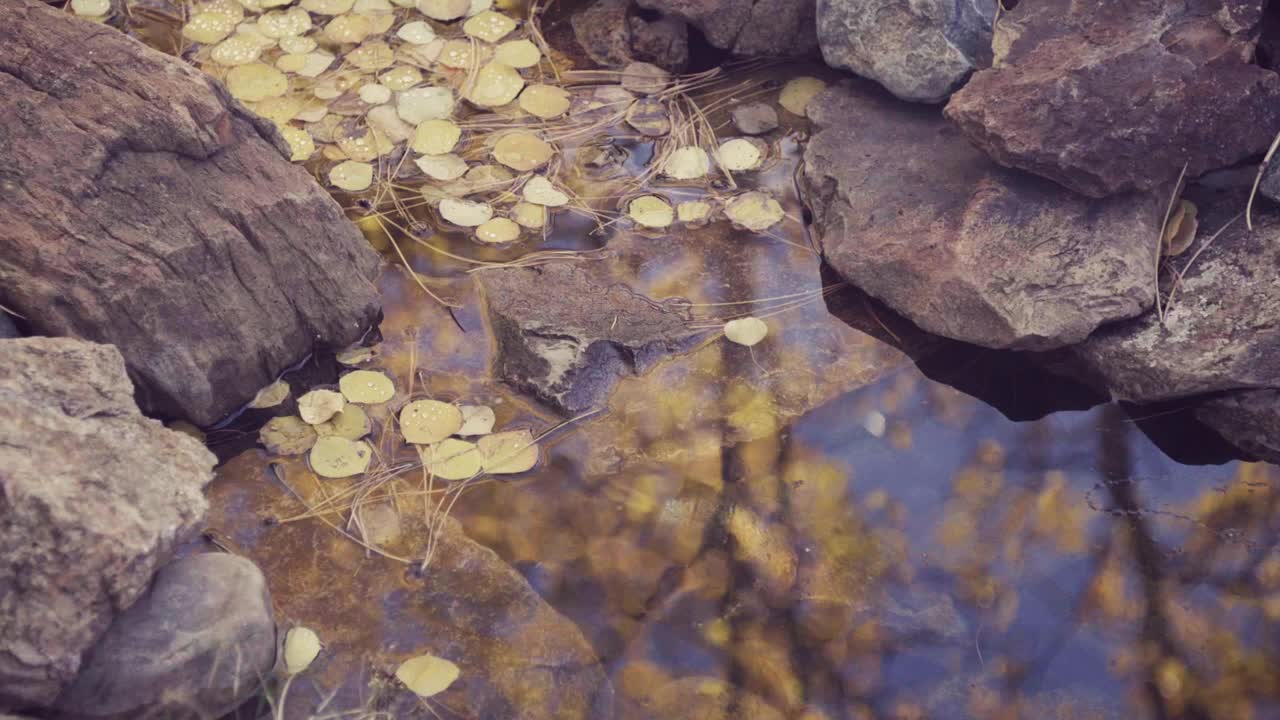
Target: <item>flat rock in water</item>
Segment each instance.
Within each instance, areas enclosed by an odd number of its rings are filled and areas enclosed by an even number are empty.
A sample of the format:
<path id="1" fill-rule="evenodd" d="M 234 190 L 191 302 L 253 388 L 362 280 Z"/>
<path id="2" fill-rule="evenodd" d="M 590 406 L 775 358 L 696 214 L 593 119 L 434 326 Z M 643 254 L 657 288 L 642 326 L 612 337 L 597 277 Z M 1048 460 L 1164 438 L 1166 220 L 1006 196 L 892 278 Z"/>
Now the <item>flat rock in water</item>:
<path id="1" fill-rule="evenodd" d="M 146 594 L 112 622 L 110 628 L 87 657 L 76 680 L 59 699 L 57 708 L 78 718 L 194 720 L 222 717 L 259 691 L 261 680 L 269 676 L 275 662 L 277 641 L 271 601 L 262 572 L 248 559 L 224 553 L 207 553 L 183 558 L 161 568 Z"/>
<path id="2" fill-rule="evenodd" d="M 1265 462 L 1280 464 L 1280 389 L 1265 389 L 1236 392 L 1209 400 L 1195 409 L 1196 418 L 1213 429 L 1238 448 Z"/>
<path id="3" fill-rule="evenodd" d="M 814 2 L 804 0 L 677 0 L 635 0 L 638 7 L 661 12 L 665 16 L 679 18 L 698 29 L 711 46 L 742 56 L 794 57 L 813 53 L 817 48 Z"/>
<path id="4" fill-rule="evenodd" d="M 1188 178 L 1234 163 L 1265 150 L 1280 127 L 1280 75 L 1251 63 L 1264 0 L 1214 0 L 1197 4 L 1159 0 L 1046 0 L 1024 3 L 1002 16 L 993 36 L 994 67 L 977 72 L 951 99 L 945 112 L 975 143 L 1002 164 L 1039 174 L 1092 197 L 1168 187 L 1186 164 Z"/>
<path id="5" fill-rule="evenodd" d="M 490 269 L 476 274 L 485 295 L 490 320 L 497 344 L 494 375 L 570 416 L 602 406 L 618 381 L 624 376 L 643 373 L 664 357 L 691 348 L 697 341 L 697 333 L 689 329 L 679 314 L 661 309 L 656 304 L 608 278 L 577 263 L 562 262 L 527 268 Z"/>
<path id="6" fill-rule="evenodd" d="M 902 103 L 852 81 L 821 93 L 808 108 L 818 130 L 807 147 L 803 191 L 814 216 L 824 256 L 838 274 L 931 332 L 986 347 L 1044 350 L 1080 342 L 1102 323 L 1134 317 L 1153 304 L 1154 248 L 1166 202 L 1153 194 L 1131 194 L 1103 200 L 1088 199 L 1034 176 L 1000 167 L 975 148 L 932 108 Z"/>
<path id="7" fill-rule="evenodd" d="M 980 54 L 990 48 L 993 22 L 998 7 L 997 0 L 926 0 L 922 2 L 902 2 L 898 0 L 820 0 L 817 4 L 817 28 L 819 44 L 827 64 L 876 81 L 903 100 L 934 103 L 943 101 L 978 67 Z"/>
<path id="8" fill-rule="evenodd" d="M 6 149 L 0 184 L 13 189 L 0 197 L 0 302 L 30 319 L 33 333 L 74 336 L 118 346 L 138 384 L 138 401 L 145 411 L 209 425 L 240 406 L 318 343 L 342 346 L 356 340 L 379 313 L 374 277 L 379 262 L 365 240 L 303 168 L 289 163 L 287 148 L 273 127 L 231 100 L 222 86 L 185 63 L 150 49 L 135 40 L 32 0 L 0 3 L 0 144 Z"/>
<path id="9" fill-rule="evenodd" d="M 1244 207 L 1244 194 L 1233 194 L 1213 204 L 1199 203 L 1201 220 L 1198 240 L 1186 253 L 1170 261 L 1180 272 L 1209 236 L 1223 230 L 1187 270 L 1162 322 L 1155 312 L 1101 330 L 1074 350 L 1089 370 L 1117 398 L 1141 403 L 1175 399 L 1206 393 L 1249 389 L 1280 388 L 1280 283 L 1276 282 L 1275 269 L 1280 266 L 1280 215 L 1254 210 L 1252 233 L 1241 218 L 1222 230 L 1224 224 Z M 1166 273 L 1163 290 L 1167 296 L 1171 287 Z"/>
<path id="10" fill-rule="evenodd" d="M 122 357 L 115 348 L 74 339 L 38 337 L 0 341 L 0 540 L 0 709 L 49 705 L 80 670 L 82 654 L 94 644 L 113 618 L 143 594 L 156 567 L 168 559 L 177 545 L 199 529 L 207 506 L 202 493 L 216 459 L 197 440 L 140 415 Z"/>
<path id="11" fill-rule="evenodd" d="M 778 117 L 776 109 L 770 104 L 763 102 L 753 102 L 734 107 L 731 111 L 731 118 L 736 128 L 741 132 L 748 135 L 758 135 L 768 133 L 778 127 Z"/>

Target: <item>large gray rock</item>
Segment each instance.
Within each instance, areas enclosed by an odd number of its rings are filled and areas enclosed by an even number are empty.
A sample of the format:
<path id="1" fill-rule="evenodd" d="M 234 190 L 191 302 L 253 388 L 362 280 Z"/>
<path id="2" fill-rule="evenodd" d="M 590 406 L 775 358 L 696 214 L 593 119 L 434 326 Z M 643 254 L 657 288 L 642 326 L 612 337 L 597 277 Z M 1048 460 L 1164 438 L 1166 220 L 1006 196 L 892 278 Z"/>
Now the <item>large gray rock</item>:
<path id="1" fill-rule="evenodd" d="M 215 459 L 198 441 L 139 414 L 121 355 L 113 347 L 64 338 L 28 338 L 0 342 L 0 710 L 51 703 L 80 668 L 81 657 L 103 633 L 114 616 L 130 606 L 145 590 L 156 567 L 168 559 L 176 545 L 198 530 L 207 505 L 201 492 L 210 479 Z"/>
<path id="2" fill-rule="evenodd" d="M 1043 350 L 1079 342 L 1101 324 L 1138 315 L 1154 302 L 1155 259 L 1153 248 L 1166 202 L 1151 194 L 1134 194 L 1094 201 L 1033 176 L 1000 167 L 968 143 L 935 109 L 899 102 L 851 81 L 821 93 L 808 108 L 817 129 L 806 150 L 802 190 L 812 211 L 825 259 L 845 278 L 931 332 L 987 347 Z"/>
<path id="3" fill-rule="evenodd" d="M 571 416 L 602 405 L 617 382 L 626 375 L 643 373 L 660 359 L 693 346 L 699 335 L 687 328 L 683 318 L 578 263 L 562 262 L 527 268 L 488 269 L 476 275 L 483 291 L 498 351 L 493 371 L 497 377 Z"/>
<path id="4" fill-rule="evenodd" d="M 103 638 L 87 656 L 79 675 L 56 703 L 65 716 L 88 720 L 199 720 L 224 716 L 261 689 L 261 681 L 270 675 L 275 661 L 277 642 L 271 601 L 262 572 L 249 560 L 229 554 L 211 553 L 186 557 L 160 569 L 146 595 L 113 621 Z"/>
<path id="5" fill-rule="evenodd" d="M 817 0 L 817 31 L 820 48 L 827 64 L 875 80 L 902 100 L 934 103 L 944 101 L 979 65 L 979 59 L 990 47 L 993 21 L 997 10 L 997 0 L 918 0 L 911 2 L 896 0 Z"/>
<path id="6" fill-rule="evenodd" d="M 118 346 L 138 384 L 138 401 L 146 411 L 209 425 L 241 405 L 317 344 L 344 345 L 358 338 L 377 315 L 376 256 L 337 205 L 302 168 L 288 162 L 286 148 L 274 128 L 230 99 L 220 84 L 181 61 L 149 49 L 137 41 L 33 0 L 0 2 L 0 180 L 0 303 L 31 319 L 33 333 L 79 337 Z"/>
<path id="7" fill-rule="evenodd" d="M 974 142 L 1002 164 L 1036 173 L 1097 198 L 1129 190 L 1168 187 L 1186 164 L 1189 178 L 1264 151 L 1280 127 L 1280 75 L 1252 64 L 1255 37 L 1265 0 L 1133 0 L 1041 0 L 1023 3 L 1000 19 L 993 41 L 994 67 L 977 72 L 951 99 L 946 112 Z"/>
<path id="8" fill-rule="evenodd" d="M 1195 412 L 1196 418 L 1212 428 L 1235 446 L 1261 460 L 1280 465 L 1280 388 L 1237 392 L 1211 399 L 1199 406 Z"/>
<path id="9" fill-rule="evenodd" d="M 1137 402 L 1154 402 L 1230 390 L 1280 388 L 1280 286 L 1274 275 L 1280 264 L 1280 216 L 1255 210 L 1252 233 L 1241 219 L 1225 229 L 1187 271 L 1162 322 L 1155 313 L 1101 330 L 1074 350 L 1095 377 L 1099 378 L 1116 398 Z M 1189 254 L 1243 207 L 1244 196 L 1232 195 L 1216 206 L 1201 206 L 1200 238 Z M 1171 261 L 1180 271 L 1190 258 L 1183 256 Z M 1167 295 L 1171 287 L 1168 273 L 1163 288 Z"/>
<path id="10" fill-rule="evenodd" d="M 815 23 L 815 5 L 813 0 L 635 0 L 640 7 L 661 12 L 665 16 L 683 19 L 702 33 L 711 46 L 745 57 L 786 57 L 812 54 L 818 47 Z"/>

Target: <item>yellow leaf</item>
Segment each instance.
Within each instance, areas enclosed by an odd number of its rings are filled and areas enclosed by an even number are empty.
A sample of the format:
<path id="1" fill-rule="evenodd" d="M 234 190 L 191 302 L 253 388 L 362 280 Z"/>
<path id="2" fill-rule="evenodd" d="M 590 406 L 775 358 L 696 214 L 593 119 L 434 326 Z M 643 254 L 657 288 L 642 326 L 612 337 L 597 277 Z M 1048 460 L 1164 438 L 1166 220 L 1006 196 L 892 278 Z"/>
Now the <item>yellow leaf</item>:
<path id="1" fill-rule="evenodd" d="M 447 689 L 461 674 L 457 665 L 448 660 L 431 655 L 425 654 L 404 661 L 396 670 L 396 677 L 411 691 L 423 698 L 429 698 Z"/>

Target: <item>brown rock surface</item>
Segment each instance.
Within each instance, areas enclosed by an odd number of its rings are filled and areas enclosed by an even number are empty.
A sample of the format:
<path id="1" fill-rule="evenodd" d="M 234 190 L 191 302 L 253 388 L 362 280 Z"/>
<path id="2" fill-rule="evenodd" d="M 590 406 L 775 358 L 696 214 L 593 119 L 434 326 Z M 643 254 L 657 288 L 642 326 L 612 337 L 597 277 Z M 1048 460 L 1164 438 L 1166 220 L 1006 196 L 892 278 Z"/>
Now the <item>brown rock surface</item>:
<path id="1" fill-rule="evenodd" d="M 92 646 L 113 618 L 143 594 L 154 571 L 200 524 L 207 505 L 201 491 L 210 478 L 215 458 L 198 442 L 139 414 L 121 356 L 113 347 L 64 338 L 30 338 L 0 342 L 0 520 L 0 709 L 49 704 L 79 670 L 82 654 Z"/>
<path id="2" fill-rule="evenodd" d="M 78 337 L 118 345 L 138 386 L 138 400 L 145 411 L 211 424 L 238 407 L 318 343 L 344 345 L 356 339 L 377 314 L 376 257 L 339 208 L 302 168 L 292 165 L 275 130 L 230 99 L 220 85 L 194 69 L 112 30 L 30 0 L 0 3 L 0 155 L 0 302 L 29 318 L 34 332 Z"/>
<path id="3" fill-rule="evenodd" d="M 1280 127 L 1280 75 L 1252 64 L 1256 32 L 1265 2 L 1258 0 L 1136 0 L 1045 0 L 1023 3 L 1000 19 L 993 38 L 994 67 L 977 72 L 951 99 L 946 112 L 974 142 L 1002 164 L 1035 173 L 1097 198 L 1134 189 L 1158 189 L 1174 181 L 1185 163 L 1190 178 L 1264 151 Z"/>

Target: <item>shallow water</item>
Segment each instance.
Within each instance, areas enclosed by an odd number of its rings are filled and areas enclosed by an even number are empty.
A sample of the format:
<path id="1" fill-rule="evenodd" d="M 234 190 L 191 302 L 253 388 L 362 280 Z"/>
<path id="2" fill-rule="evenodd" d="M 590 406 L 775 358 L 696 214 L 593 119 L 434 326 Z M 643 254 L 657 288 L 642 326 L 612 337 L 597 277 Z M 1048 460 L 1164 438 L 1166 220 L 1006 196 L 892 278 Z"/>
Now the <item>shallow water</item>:
<path id="1" fill-rule="evenodd" d="M 852 290 L 818 294 L 834 282 L 810 248 L 791 178 L 800 152 L 797 134 L 778 143 L 778 162 L 757 180 L 784 196 L 788 219 L 769 236 L 736 231 L 723 222 L 663 235 L 636 233 L 618 224 L 595 236 L 592 221 L 562 214 L 541 249 L 605 249 L 600 258 L 621 280 L 658 301 L 675 299 L 707 322 L 752 307 L 770 322 L 770 338 L 749 350 L 707 331 L 700 348 L 620 383 L 606 410 L 555 432 L 537 469 L 514 479 L 478 483 L 451 508 L 468 536 L 496 552 L 585 637 L 613 687 L 613 712 L 619 718 L 1260 718 L 1280 716 L 1275 636 L 1280 616 L 1278 468 L 1259 464 L 1184 465 L 1170 458 L 1143 431 L 1143 412 L 1101 405 L 1080 386 L 1027 367 L 1019 358 L 930 338 Z M 306 624 L 327 644 L 314 670 L 291 690 L 288 718 L 368 707 L 400 660 L 422 652 L 470 652 L 457 685 L 423 706 L 394 705 L 397 717 L 601 717 L 605 710 L 576 686 L 584 676 L 559 663 L 574 652 L 530 598 L 495 598 L 469 551 L 448 545 L 420 572 L 426 548 L 422 478 L 411 472 L 351 512 L 299 518 L 355 482 L 316 479 L 301 461 L 249 450 L 224 463 L 211 490 L 210 536 L 264 567 L 283 625 Z M 500 427 L 550 428 L 563 420 L 504 387 L 489 374 L 493 347 L 467 266 L 400 238 L 409 263 L 435 291 L 462 306 L 451 313 L 428 298 L 391 257 L 380 283 L 386 310 L 377 368 L 436 397 L 493 405 Z M 1184 434 L 1169 442 L 1184 460 L 1216 446 L 1171 408 L 1157 421 Z M 502 261 L 536 248 L 484 249 L 464 237 L 434 236 L 431 242 L 471 257 Z M 608 203 L 609 179 L 583 172 L 573 186 Z M 551 679 L 525 674 L 531 656 L 556 669 Z M 385 441 L 378 449 L 389 458 L 402 451 Z M 723 304 L 778 297 L 755 307 Z"/>

